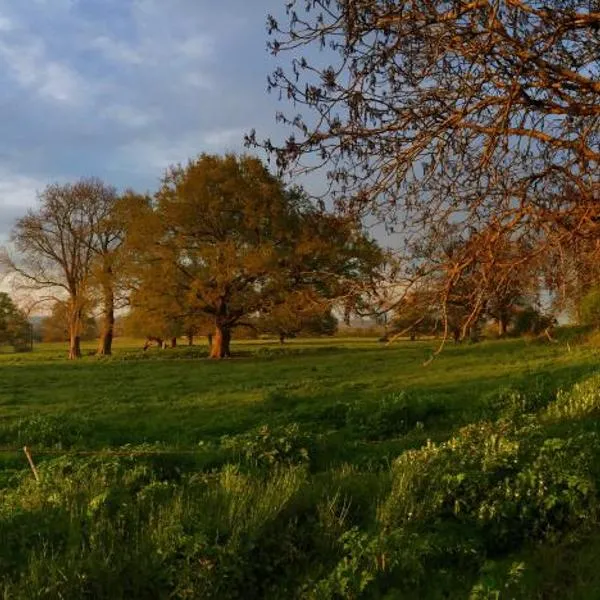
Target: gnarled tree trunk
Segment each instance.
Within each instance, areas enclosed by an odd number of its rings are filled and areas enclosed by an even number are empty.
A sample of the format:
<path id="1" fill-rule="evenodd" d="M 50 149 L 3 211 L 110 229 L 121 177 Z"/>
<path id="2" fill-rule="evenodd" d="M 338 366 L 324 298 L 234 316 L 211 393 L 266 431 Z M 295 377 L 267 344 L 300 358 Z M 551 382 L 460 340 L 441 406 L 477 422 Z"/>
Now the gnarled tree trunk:
<path id="1" fill-rule="evenodd" d="M 73 360 L 81 357 L 81 340 L 80 336 L 81 330 L 81 322 L 82 312 L 80 308 L 76 307 L 75 308 L 71 307 L 69 318 L 69 359 Z M 73 301 L 74 303 L 78 301 Z"/>
<path id="2" fill-rule="evenodd" d="M 114 295 L 111 285 L 106 285 L 103 291 L 103 303 L 102 326 L 100 341 L 97 354 L 102 355 L 112 355 L 112 344 L 114 336 L 115 315 L 114 314 Z"/>
<path id="3" fill-rule="evenodd" d="M 230 351 L 231 333 L 231 329 L 228 325 L 218 324 L 216 326 L 214 337 L 213 335 L 210 354 L 210 358 L 215 359 L 229 358 L 231 355 Z"/>

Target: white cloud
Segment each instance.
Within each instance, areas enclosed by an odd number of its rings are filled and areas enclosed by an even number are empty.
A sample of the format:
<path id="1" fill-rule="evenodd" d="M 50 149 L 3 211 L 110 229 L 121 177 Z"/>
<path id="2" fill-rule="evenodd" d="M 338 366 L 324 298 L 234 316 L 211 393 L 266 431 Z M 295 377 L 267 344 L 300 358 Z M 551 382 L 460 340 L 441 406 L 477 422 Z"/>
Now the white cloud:
<path id="1" fill-rule="evenodd" d="M 0 167 L 0 208 L 28 207 L 33 205 L 36 200 L 38 191 L 42 190 L 48 183 L 41 179 L 16 173 L 7 167 Z"/>
<path id="2" fill-rule="evenodd" d="M 14 25 L 11 19 L 1 14 L 0 15 L 0 33 L 4 33 L 12 31 L 14 29 Z"/>
<path id="3" fill-rule="evenodd" d="M 87 95 L 86 86 L 78 74 L 66 65 L 48 58 L 44 44 L 41 40 L 30 39 L 15 43 L 0 42 L 0 57 L 5 63 L 9 71 L 21 87 L 33 89 L 41 96 L 60 103 L 79 104 L 83 102 Z"/>
<path id="4" fill-rule="evenodd" d="M 175 53 L 179 54 L 187 58 L 196 60 L 201 59 L 206 59 L 212 56 L 214 51 L 215 41 L 213 37 L 207 34 L 192 36 L 176 46 Z"/>
<path id="5" fill-rule="evenodd" d="M 117 40 L 112 39 L 106 36 L 100 36 L 93 39 L 90 44 L 90 47 L 101 52 L 103 56 L 112 61 L 120 63 L 137 64 L 142 64 L 144 60 L 140 52 L 127 43 Z"/>
<path id="6" fill-rule="evenodd" d="M 120 104 L 115 104 L 107 107 L 103 112 L 104 116 L 130 128 L 142 128 L 146 127 L 156 120 L 156 116 L 133 106 Z"/>
<path id="7" fill-rule="evenodd" d="M 222 149 L 229 149 L 230 145 L 239 146 L 243 139 L 244 133 L 251 128 L 239 128 L 230 128 L 214 130 L 207 133 L 203 136 L 203 141 L 206 145 Z"/>

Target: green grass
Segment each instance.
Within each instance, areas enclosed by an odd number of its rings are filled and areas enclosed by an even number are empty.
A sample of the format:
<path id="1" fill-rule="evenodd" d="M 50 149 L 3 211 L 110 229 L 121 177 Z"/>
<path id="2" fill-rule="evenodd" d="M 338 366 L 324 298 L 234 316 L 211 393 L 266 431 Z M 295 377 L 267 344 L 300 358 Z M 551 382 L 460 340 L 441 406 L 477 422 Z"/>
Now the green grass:
<path id="1" fill-rule="evenodd" d="M 589 549 L 600 545 L 596 522 L 596 397 L 591 383 L 569 397 L 555 394 L 599 372 L 598 354 L 591 348 L 515 340 L 449 347 L 427 367 L 422 366 L 437 345 L 432 340 L 386 346 L 373 340 L 336 338 L 327 340 L 293 340 L 282 347 L 266 340 L 235 343 L 233 360 L 207 361 L 205 346 L 141 352 L 139 340 L 118 340 L 113 358 L 86 357 L 75 363 L 66 362 L 63 345 L 41 345 L 31 354 L 0 354 L 0 540 L 0 586 L 6 598 L 239 598 L 481 598 L 590 597 L 598 582 Z M 43 481 L 36 485 L 20 447 L 30 446 Z M 549 481 L 543 498 L 531 482 L 544 477 Z M 520 489 L 531 501 L 524 508 L 516 498 Z M 506 440 L 488 449 L 488 439 Z"/>

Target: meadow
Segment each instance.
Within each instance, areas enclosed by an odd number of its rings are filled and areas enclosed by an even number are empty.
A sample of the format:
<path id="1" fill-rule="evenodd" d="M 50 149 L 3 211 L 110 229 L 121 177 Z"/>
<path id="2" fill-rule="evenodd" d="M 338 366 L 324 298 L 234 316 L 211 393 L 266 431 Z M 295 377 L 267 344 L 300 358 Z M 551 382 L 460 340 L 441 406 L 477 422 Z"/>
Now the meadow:
<path id="1" fill-rule="evenodd" d="M 450 346 L 427 367 L 434 341 L 401 342 L 388 347 L 370 339 L 293 339 L 283 346 L 267 341 L 235 342 L 231 360 L 209 361 L 206 345 L 142 352 L 138 341 L 118 340 L 114 356 L 68 362 L 62 345 L 40 345 L 30 354 L 0 354 L 0 587 L 4 598 L 573 598 L 600 598 L 600 575 L 594 563 L 600 544 L 598 520 L 600 472 L 600 387 L 598 351 L 577 343 L 512 340 Z M 21 448 L 29 446 L 40 478 L 37 483 Z"/>

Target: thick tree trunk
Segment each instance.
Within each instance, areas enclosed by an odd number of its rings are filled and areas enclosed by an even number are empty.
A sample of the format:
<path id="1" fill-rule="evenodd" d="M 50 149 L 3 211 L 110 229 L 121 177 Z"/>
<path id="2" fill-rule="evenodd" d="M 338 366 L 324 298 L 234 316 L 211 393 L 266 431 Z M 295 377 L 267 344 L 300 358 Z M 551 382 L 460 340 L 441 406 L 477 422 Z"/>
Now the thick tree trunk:
<path id="1" fill-rule="evenodd" d="M 217 359 L 229 358 L 231 355 L 230 351 L 231 329 L 227 326 L 217 324 L 214 336 L 213 335 L 210 358 Z"/>
<path id="2" fill-rule="evenodd" d="M 69 323 L 69 336 L 70 340 L 69 349 L 69 359 L 73 360 L 81 357 L 81 340 L 80 336 L 81 328 L 81 309 L 77 308 L 72 308 L 71 311 Z"/>
<path id="3" fill-rule="evenodd" d="M 280 343 L 282 346 L 285 342 L 285 335 L 282 333 L 280 333 L 279 338 Z"/>
<path id="4" fill-rule="evenodd" d="M 208 335 L 207 333 L 207 338 L 208 342 L 209 350 L 212 349 L 213 341 L 213 335 L 214 334 L 210 333 Z"/>
<path id="5" fill-rule="evenodd" d="M 177 346 L 177 339 L 176 337 L 172 337 L 171 340 L 171 348 L 176 348 Z"/>
<path id="6" fill-rule="evenodd" d="M 193 334 L 188 334 L 187 337 L 188 342 L 188 346 L 193 346 L 194 338 Z"/>
<path id="7" fill-rule="evenodd" d="M 102 324 L 102 328 L 100 341 L 97 354 L 107 356 L 112 354 L 112 346 L 114 335 L 115 316 L 114 313 L 114 295 L 111 287 L 107 286 L 104 290 Z"/>

